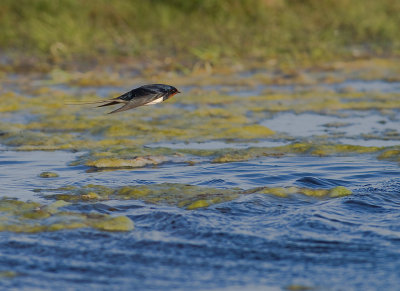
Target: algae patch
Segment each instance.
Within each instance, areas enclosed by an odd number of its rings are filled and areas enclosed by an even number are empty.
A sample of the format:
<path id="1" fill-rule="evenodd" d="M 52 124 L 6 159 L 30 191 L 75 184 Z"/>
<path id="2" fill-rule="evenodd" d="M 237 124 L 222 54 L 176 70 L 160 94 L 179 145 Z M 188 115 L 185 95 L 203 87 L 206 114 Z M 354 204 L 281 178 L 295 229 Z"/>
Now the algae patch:
<path id="1" fill-rule="evenodd" d="M 10 279 L 14 278 L 18 276 L 18 273 L 13 271 L 0 271 L 0 280 L 3 279 Z"/>
<path id="2" fill-rule="evenodd" d="M 309 156 L 345 156 L 357 154 L 378 154 L 380 159 L 396 160 L 396 154 L 398 151 L 398 147 L 381 147 L 341 144 L 326 143 L 324 139 L 314 142 L 294 143 L 282 146 L 266 147 L 230 148 L 204 149 L 184 149 L 152 148 L 148 147 L 142 148 L 122 148 L 110 149 L 106 151 L 92 151 L 83 155 L 74 162 L 73 165 L 83 164 L 100 170 L 105 169 L 115 169 L 144 167 L 150 165 L 158 165 L 166 162 L 179 163 L 184 163 L 191 165 L 199 161 L 218 163 L 225 163 L 249 160 L 267 156 L 277 157 L 298 155 Z M 149 155 L 152 151 L 154 155 Z"/>
<path id="3" fill-rule="evenodd" d="M 327 144 L 315 142 L 313 143 L 295 143 L 288 145 L 278 147 L 266 148 L 259 147 L 261 148 L 252 147 L 254 148 L 231 150 L 233 149 L 227 149 L 222 151 L 216 152 L 213 161 L 215 163 L 223 163 L 237 161 L 242 161 L 265 156 L 299 155 L 324 156 L 359 154 L 376 153 L 382 150 L 382 148 L 376 147 L 369 147 L 353 145 L 335 144 Z"/>
<path id="4" fill-rule="evenodd" d="M 109 215 L 103 214 L 80 213 L 60 210 L 60 208 L 70 205 L 70 203 L 60 200 L 48 205 L 43 205 L 36 202 L 25 202 L 6 198 L 0 199 L 0 231 L 20 232 L 31 233 L 82 228 L 92 228 L 105 231 L 131 231 L 134 227 L 133 222 L 127 217 L 123 216 L 113 217 Z"/>
<path id="5" fill-rule="evenodd" d="M 387 124 L 380 124 L 380 131 L 366 132 L 376 139 L 397 142 L 398 109 L 400 105 L 399 92 L 366 92 L 333 90 L 332 83 L 343 77 L 340 70 L 327 79 L 322 78 L 326 73 L 303 72 L 312 81 L 296 80 L 301 74 L 295 73 L 288 79 L 283 72 L 274 73 L 266 71 L 250 77 L 232 76 L 199 77 L 195 75 L 175 76 L 165 76 L 167 82 L 188 87 L 185 94 L 153 107 L 141 107 L 129 112 L 108 116 L 102 108 L 66 105 L 69 100 L 84 101 L 114 96 L 112 91 L 95 88 L 88 91 L 86 85 L 99 85 L 97 76 L 108 75 L 104 73 L 55 72 L 42 76 L 44 80 L 39 81 L 33 77 L 17 78 L 14 93 L 11 89 L 2 91 L 2 110 L 8 117 L 0 120 L 0 143 L 18 150 L 64 150 L 91 151 L 76 163 L 99 169 L 133 168 L 156 165 L 167 162 L 182 162 L 191 164 L 196 157 L 207 157 L 209 161 L 220 163 L 246 160 L 263 156 L 273 156 L 298 154 L 319 156 L 366 153 L 382 153 L 383 148 L 371 147 L 354 147 L 337 144 L 344 135 L 340 131 L 348 130 L 350 125 L 341 123 L 343 114 L 347 114 L 346 123 L 351 124 L 356 117 L 360 124 L 368 113 L 360 117 L 359 112 L 374 111 L 375 119 L 384 120 Z M 289 134 L 279 126 L 279 120 L 274 123 L 276 113 L 284 111 L 289 115 L 299 113 L 313 114 L 310 124 L 315 116 L 329 117 L 318 132 L 318 136 L 296 136 L 296 127 L 309 131 L 309 125 L 303 126 L 294 121 Z M 197 150 L 145 147 L 150 144 L 178 142 L 187 143 L 217 141 L 229 143 L 233 149 L 201 149 Z M 251 142 L 261 142 L 266 139 L 295 144 L 286 147 L 252 148 Z M 307 89 L 282 90 L 277 84 L 293 85 L 294 80 L 308 84 Z M 120 81 L 121 86 L 144 81 L 140 78 L 132 79 L 118 74 L 111 78 Z M 242 87 L 254 90 L 259 86 L 266 89 L 245 97 L 234 93 Z M 210 84 L 214 86 L 226 84 L 230 91 L 206 89 Z M 234 146 L 240 143 L 247 143 L 250 147 L 242 150 Z M 33 117 L 26 120 L 20 117 L 28 115 Z M 371 138 L 367 136 L 359 136 L 360 140 Z M 71 84 L 80 86 L 71 88 Z M 328 83 L 332 86 L 324 89 Z M 20 122 L 8 122 L 16 119 Z M 317 86 L 321 81 L 326 83 Z M 16 78 L 8 77 L 9 81 Z M 86 80 L 92 78 L 93 82 Z"/>
<path id="6" fill-rule="evenodd" d="M 63 200 L 73 202 L 85 202 L 107 200 L 117 199 L 118 200 L 141 200 L 148 203 L 157 204 L 165 204 L 191 210 L 208 207 L 208 206 L 234 200 L 242 195 L 255 194 L 267 194 L 282 197 L 289 197 L 296 194 L 318 198 L 333 198 L 345 196 L 353 194 L 350 190 L 342 186 L 338 186 L 331 189 L 319 189 L 292 187 L 259 187 L 245 190 L 238 188 L 233 188 L 223 189 L 175 183 L 163 183 L 161 184 L 127 186 L 112 188 L 99 185 L 88 185 L 80 187 L 68 187 L 51 190 L 41 190 L 43 197 L 50 199 Z M 51 195 L 46 193 L 51 191 Z"/>
<path id="7" fill-rule="evenodd" d="M 56 173 L 52 172 L 43 172 L 41 173 L 40 173 L 39 177 L 44 178 L 55 178 L 60 176 Z"/>
<path id="8" fill-rule="evenodd" d="M 382 152 L 378 157 L 380 159 L 396 161 L 400 163 L 400 146 L 396 147 L 389 148 Z"/>
<path id="9" fill-rule="evenodd" d="M 321 189 L 303 188 L 293 187 L 280 187 L 264 188 L 259 193 L 270 194 L 281 197 L 287 197 L 294 194 L 301 194 L 306 196 L 315 197 L 328 197 L 333 198 L 347 196 L 353 194 L 350 190 L 343 186 L 339 186 L 329 189 Z"/>
<path id="10" fill-rule="evenodd" d="M 147 165 L 155 165 L 160 164 L 167 161 L 167 157 L 163 156 L 146 156 L 142 157 L 135 157 L 130 159 L 112 158 L 103 158 L 96 160 L 87 162 L 86 165 L 91 167 L 100 168 L 132 168 L 143 167 Z"/>

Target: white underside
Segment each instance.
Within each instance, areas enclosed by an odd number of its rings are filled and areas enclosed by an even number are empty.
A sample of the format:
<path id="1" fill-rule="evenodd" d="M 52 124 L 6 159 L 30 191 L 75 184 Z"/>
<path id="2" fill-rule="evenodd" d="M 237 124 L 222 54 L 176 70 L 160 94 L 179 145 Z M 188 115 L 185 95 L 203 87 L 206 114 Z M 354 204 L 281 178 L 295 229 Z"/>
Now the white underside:
<path id="1" fill-rule="evenodd" d="M 161 97 L 159 98 L 154 100 L 144 105 L 148 106 L 146 105 L 152 105 L 160 103 L 163 101 L 163 97 Z"/>

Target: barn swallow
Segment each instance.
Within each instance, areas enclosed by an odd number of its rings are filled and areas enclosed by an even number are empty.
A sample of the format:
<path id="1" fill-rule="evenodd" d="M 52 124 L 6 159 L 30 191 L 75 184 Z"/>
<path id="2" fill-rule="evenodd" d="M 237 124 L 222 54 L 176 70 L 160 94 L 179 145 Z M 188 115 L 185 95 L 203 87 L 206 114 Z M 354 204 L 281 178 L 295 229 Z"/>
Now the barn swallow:
<path id="1" fill-rule="evenodd" d="M 152 105 L 163 102 L 178 93 L 180 93 L 175 87 L 163 84 L 149 84 L 134 89 L 126 93 L 114 98 L 99 101 L 83 103 L 86 104 L 96 104 L 103 103 L 96 107 L 102 107 L 119 104 L 123 104 L 123 106 L 115 110 L 108 113 L 109 114 L 120 112 L 135 108 L 141 106 L 148 105 Z"/>

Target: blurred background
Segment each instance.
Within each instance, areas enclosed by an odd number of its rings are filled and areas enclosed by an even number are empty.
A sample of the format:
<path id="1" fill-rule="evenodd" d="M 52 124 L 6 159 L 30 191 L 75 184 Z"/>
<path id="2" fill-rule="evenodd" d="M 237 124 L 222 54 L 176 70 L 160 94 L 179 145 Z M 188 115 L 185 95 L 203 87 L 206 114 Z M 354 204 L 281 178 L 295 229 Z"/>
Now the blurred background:
<path id="1" fill-rule="evenodd" d="M 22 57 L 26 65 L 29 59 L 44 60 L 51 64 L 69 63 L 76 60 L 95 61 L 126 61 L 127 57 L 159 61 L 168 65 L 169 69 L 184 70 L 200 64 L 205 64 L 213 66 L 238 64 L 245 66 L 250 63 L 267 61 L 271 64 L 299 63 L 304 64 L 341 58 L 342 59 L 376 56 L 392 56 L 400 54 L 400 39 L 397 34 L 400 23 L 400 2 L 395 0 L 351 0 L 238 0 L 234 1 L 220 0 L 171 0 L 167 1 L 157 0 L 142 1 L 138 0 L 94 1 L 60 0 L 3 0 L 0 4 L 0 46 L 2 53 L 8 56 L 7 62 L 3 57 L 2 63 L 16 62 Z"/>

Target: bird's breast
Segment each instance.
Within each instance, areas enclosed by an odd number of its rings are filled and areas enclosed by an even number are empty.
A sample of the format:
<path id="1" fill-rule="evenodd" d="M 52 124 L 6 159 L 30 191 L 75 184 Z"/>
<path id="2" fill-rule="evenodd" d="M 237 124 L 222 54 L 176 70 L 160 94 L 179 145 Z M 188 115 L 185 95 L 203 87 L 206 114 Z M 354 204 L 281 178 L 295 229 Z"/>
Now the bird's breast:
<path id="1" fill-rule="evenodd" d="M 154 100 L 150 102 L 145 104 L 146 105 L 152 105 L 160 103 L 163 101 L 163 97 L 161 97 L 159 98 Z"/>

